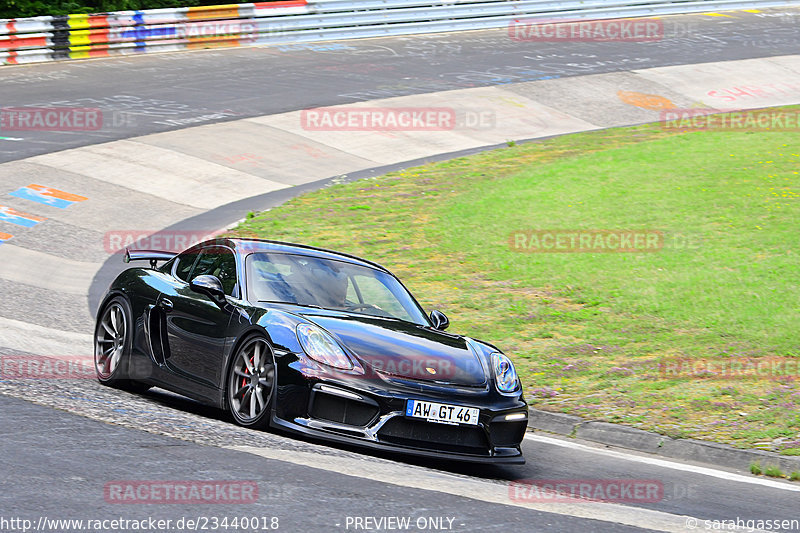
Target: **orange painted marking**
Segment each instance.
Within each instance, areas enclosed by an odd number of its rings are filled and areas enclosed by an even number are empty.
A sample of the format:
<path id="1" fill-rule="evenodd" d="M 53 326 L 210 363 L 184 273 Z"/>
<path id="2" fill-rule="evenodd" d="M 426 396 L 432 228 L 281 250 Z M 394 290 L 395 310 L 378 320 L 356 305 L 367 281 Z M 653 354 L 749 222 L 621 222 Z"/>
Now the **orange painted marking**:
<path id="1" fill-rule="evenodd" d="M 190 7 L 186 15 L 189 20 L 206 20 L 229 19 L 234 19 L 239 18 L 239 6 L 235 4 L 228 4 L 230 5 L 210 6 Z"/>
<path id="2" fill-rule="evenodd" d="M 28 188 L 37 192 L 43 196 L 51 197 L 73 202 L 85 201 L 89 198 L 69 193 L 45 186 L 34 184 L 29 184 Z"/>
<path id="3" fill-rule="evenodd" d="M 624 103 L 645 109 L 656 110 L 675 109 L 676 107 L 672 101 L 662 96 L 642 93 L 631 91 L 625 91 L 621 90 L 617 92 L 618 98 Z"/>

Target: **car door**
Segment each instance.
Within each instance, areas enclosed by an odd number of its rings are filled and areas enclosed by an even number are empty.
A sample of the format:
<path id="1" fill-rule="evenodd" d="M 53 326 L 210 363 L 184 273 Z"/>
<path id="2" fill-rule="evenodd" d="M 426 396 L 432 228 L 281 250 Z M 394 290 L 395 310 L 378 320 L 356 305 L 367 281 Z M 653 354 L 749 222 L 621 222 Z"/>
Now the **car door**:
<path id="1" fill-rule="evenodd" d="M 189 273 L 180 270 L 181 263 L 177 263 L 172 286 L 160 296 L 157 306 L 164 316 L 166 335 L 165 364 L 171 371 L 210 387 L 218 387 L 221 382 L 222 362 L 226 337 L 232 309 L 230 305 L 221 306 L 206 295 L 193 291 L 188 281 L 202 275 L 214 275 L 220 279 L 227 295 L 238 297 L 240 289 L 236 273 L 235 254 L 227 247 L 215 245 L 203 248 L 194 262 Z"/>

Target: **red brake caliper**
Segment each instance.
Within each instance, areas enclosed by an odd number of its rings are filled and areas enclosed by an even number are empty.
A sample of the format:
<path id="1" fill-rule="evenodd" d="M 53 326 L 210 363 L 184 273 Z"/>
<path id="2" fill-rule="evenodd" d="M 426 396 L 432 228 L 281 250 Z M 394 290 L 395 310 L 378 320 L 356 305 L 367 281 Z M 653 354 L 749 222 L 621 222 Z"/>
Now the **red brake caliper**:
<path id="1" fill-rule="evenodd" d="M 247 379 L 243 377 L 241 386 L 242 388 L 246 385 L 247 381 Z M 249 372 L 247 366 L 245 366 L 244 371 L 244 373 L 249 374 Z M 254 357 L 250 359 L 251 364 L 255 363 L 254 362 Z"/>

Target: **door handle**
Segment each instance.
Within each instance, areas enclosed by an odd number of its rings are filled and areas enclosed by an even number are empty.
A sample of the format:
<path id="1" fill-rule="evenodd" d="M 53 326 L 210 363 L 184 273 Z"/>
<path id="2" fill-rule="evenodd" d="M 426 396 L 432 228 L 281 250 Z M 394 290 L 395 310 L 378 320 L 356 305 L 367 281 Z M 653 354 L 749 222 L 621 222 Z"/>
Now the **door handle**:
<path id="1" fill-rule="evenodd" d="M 159 301 L 159 307 L 168 312 L 173 310 L 174 305 L 173 304 L 171 300 L 164 298 Z"/>

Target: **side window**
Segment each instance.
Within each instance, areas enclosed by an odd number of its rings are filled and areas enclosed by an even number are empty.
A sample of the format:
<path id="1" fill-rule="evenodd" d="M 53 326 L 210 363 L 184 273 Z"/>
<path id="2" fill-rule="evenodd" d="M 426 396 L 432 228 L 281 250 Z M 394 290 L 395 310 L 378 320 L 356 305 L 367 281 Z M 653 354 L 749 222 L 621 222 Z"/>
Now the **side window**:
<path id="1" fill-rule="evenodd" d="M 229 249 L 221 247 L 211 247 L 203 250 L 191 274 L 191 280 L 201 275 L 213 275 L 220 279 L 224 290 L 227 295 L 237 297 L 239 296 L 238 291 L 235 256 Z"/>
<path id="2" fill-rule="evenodd" d="M 176 258 L 177 263 L 175 269 L 175 276 L 180 279 L 187 282 L 189 281 L 189 275 L 198 256 L 197 249 L 192 251 L 188 251 L 181 254 Z"/>

